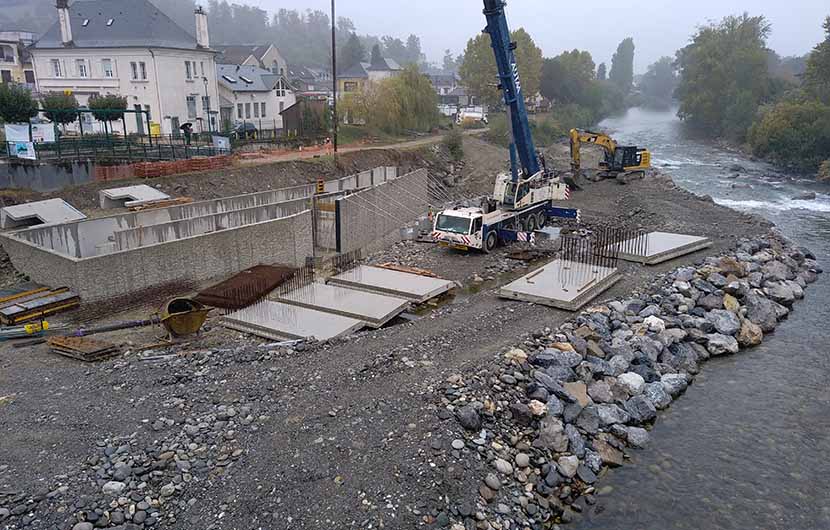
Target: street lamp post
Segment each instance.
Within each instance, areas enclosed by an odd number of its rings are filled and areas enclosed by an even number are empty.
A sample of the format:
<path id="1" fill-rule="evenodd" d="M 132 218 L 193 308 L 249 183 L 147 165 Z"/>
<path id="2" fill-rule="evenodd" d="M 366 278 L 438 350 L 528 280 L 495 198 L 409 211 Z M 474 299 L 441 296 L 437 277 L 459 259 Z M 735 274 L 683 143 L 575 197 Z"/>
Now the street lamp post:
<path id="1" fill-rule="evenodd" d="M 335 5 L 335 0 L 331 0 L 331 19 L 332 28 L 331 45 L 332 67 L 332 73 L 333 99 L 332 108 L 333 130 L 333 150 L 336 159 L 338 148 L 338 125 L 337 102 L 337 78 L 336 69 L 337 65 L 336 54 L 336 28 Z"/>
<path id="2" fill-rule="evenodd" d="M 205 91 L 205 101 L 207 104 L 206 108 L 202 108 L 206 115 L 206 119 L 208 120 L 208 131 L 212 133 L 210 102 L 208 90 L 208 80 L 206 76 L 203 76 L 203 80 Z"/>

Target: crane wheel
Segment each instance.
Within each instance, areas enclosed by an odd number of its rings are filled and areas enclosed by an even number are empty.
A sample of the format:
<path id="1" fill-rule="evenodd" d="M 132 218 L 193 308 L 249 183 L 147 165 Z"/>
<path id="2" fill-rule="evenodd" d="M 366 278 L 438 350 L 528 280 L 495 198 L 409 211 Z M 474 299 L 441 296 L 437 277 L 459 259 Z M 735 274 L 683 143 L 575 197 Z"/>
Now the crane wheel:
<path id="1" fill-rule="evenodd" d="M 526 231 L 531 233 L 535 231 L 536 229 L 536 219 L 535 215 L 531 214 L 526 220 Z"/>
<path id="2" fill-rule="evenodd" d="M 538 215 L 537 225 L 537 229 L 540 229 L 545 227 L 547 223 L 547 216 L 544 212 L 540 212 Z"/>
<path id="3" fill-rule="evenodd" d="M 494 230 L 488 233 L 488 234 L 484 242 L 484 246 L 483 246 L 485 253 L 489 253 L 493 251 L 497 247 L 498 243 L 498 239 L 497 234 Z"/>

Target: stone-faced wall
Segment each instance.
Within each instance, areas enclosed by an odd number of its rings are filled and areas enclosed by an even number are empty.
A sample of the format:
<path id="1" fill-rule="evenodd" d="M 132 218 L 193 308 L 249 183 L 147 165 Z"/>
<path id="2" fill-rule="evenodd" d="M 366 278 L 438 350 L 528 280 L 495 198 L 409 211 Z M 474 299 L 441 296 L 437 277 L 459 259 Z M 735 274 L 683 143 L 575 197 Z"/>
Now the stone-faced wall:
<path id="1" fill-rule="evenodd" d="M 363 248 L 374 248 L 398 239 L 400 227 L 427 213 L 429 203 L 428 196 L 428 174 L 426 169 L 420 169 L 394 179 L 337 200 L 336 205 L 336 215 L 337 251 L 344 253 Z"/>
<path id="2" fill-rule="evenodd" d="M 177 281 L 199 281 L 234 273 L 258 264 L 281 264 L 299 266 L 313 253 L 313 247 L 310 210 L 289 217 L 139 248 L 86 258 L 69 258 L 8 235 L 3 235 L 3 245 L 16 268 L 25 271 L 34 281 L 52 286 L 67 286 L 80 295 L 84 302 L 110 298 Z"/>

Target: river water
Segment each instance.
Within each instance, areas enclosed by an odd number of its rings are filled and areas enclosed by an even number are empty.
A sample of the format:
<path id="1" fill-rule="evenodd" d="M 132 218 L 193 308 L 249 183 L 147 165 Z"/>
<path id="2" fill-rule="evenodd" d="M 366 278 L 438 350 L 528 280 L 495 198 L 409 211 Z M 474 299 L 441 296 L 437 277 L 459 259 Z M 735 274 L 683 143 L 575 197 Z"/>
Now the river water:
<path id="1" fill-rule="evenodd" d="M 648 449 L 632 452 L 631 463 L 606 475 L 597 485 L 602 493 L 574 527 L 581 529 L 646 530 L 699 529 L 830 530 L 830 342 L 824 326 L 830 325 L 830 273 L 808 288 L 806 300 L 797 304 L 793 315 L 758 347 L 733 356 L 708 361 L 689 390 L 657 419 Z M 646 146 L 652 151 L 653 165 L 671 174 L 677 183 L 694 192 L 712 196 L 716 202 L 762 215 L 777 224 L 783 233 L 814 251 L 825 268 L 830 264 L 830 185 L 784 175 L 769 166 L 692 138 L 671 112 L 653 112 L 634 108 L 623 116 L 607 120 L 600 125 L 622 143 Z M 816 200 L 793 199 L 804 192 L 817 192 Z"/>

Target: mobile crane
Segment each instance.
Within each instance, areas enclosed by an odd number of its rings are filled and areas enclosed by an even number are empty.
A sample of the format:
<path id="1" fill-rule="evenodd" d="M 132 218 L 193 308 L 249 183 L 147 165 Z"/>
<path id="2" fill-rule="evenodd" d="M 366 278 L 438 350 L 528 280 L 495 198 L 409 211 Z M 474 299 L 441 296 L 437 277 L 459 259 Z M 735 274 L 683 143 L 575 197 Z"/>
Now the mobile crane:
<path id="1" fill-rule="evenodd" d="M 440 212 L 435 218 L 432 237 L 439 244 L 463 250 L 478 249 L 490 252 L 501 242 L 518 239 L 544 225 L 550 217 L 578 219 L 579 210 L 555 207 L 552 201 L 569 199 L 569 188 L 553 176 L 534 146 L 515 56 L 516 43 L 510 41 L 510 33 L 504 8 L 507 3 L 503 0 L 484 0 L 484 14 L 488 23 L 483 32 L 489 33 L 498 71 L 499 85 L 506 106 L 512 137 L 510 148 L 511 169 L 509 174 L 500 174 L 496 178 L 493 196 L 480 207 L 467 208 L 457 207 Z"/>
<path id="2" fill-rule="evenodd" d="M 619 146 L 615 140 L 606 134 L 586 130 L 570 129 L 570 140 L 571 166 L 574 176 L 579 175 L 581 168 L 581 144 L 591 144 L 599 146 L 604 150 L 604 160 L 600 162 L 601 175 L 615 175 L 621 173 L 628 174 L 642 172 L 651 167 L 651 160 L 650 153 L 647 149 L 634 146 Z"/>

